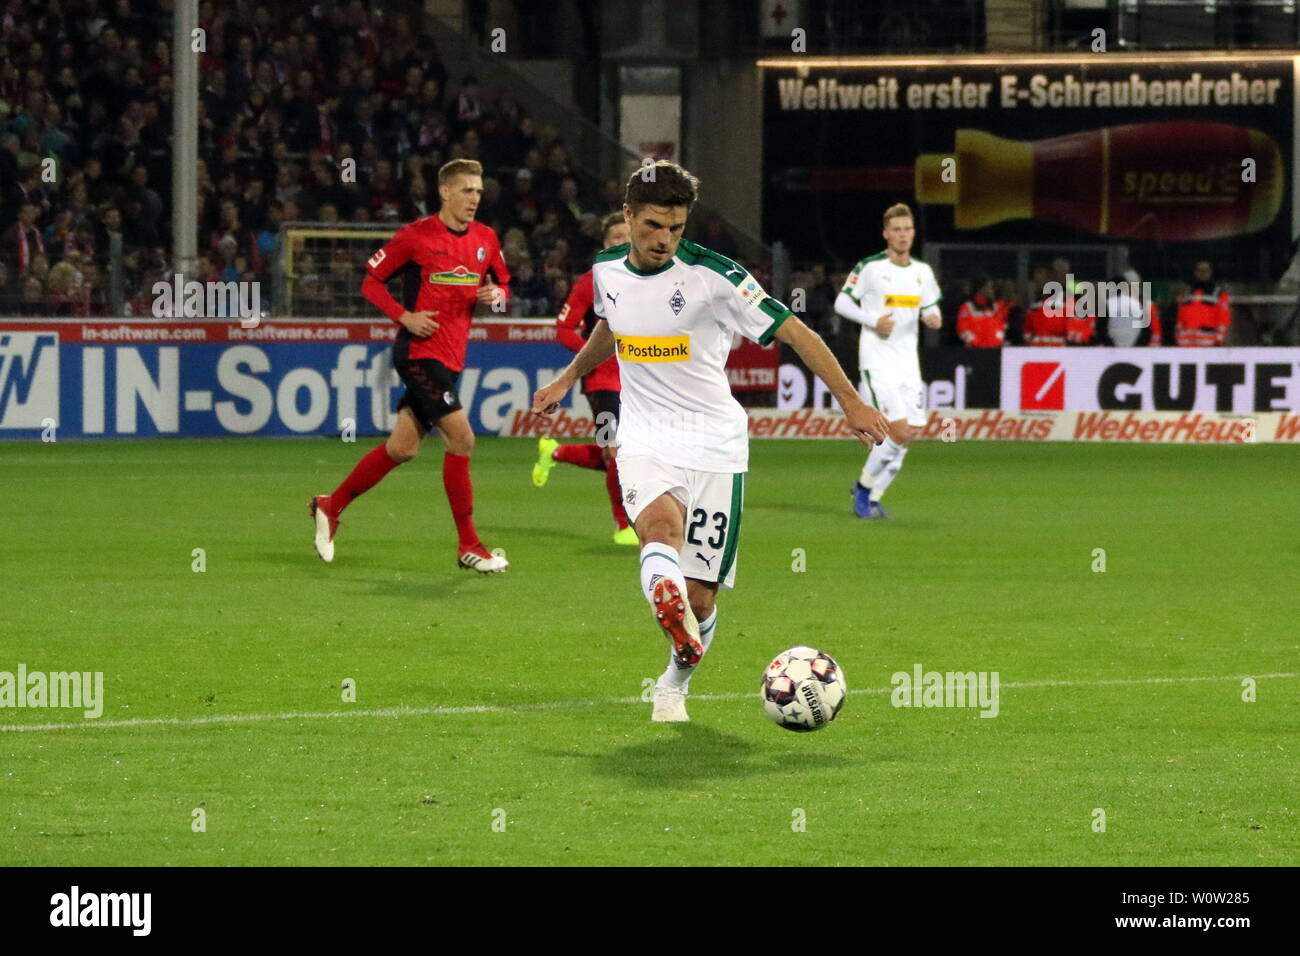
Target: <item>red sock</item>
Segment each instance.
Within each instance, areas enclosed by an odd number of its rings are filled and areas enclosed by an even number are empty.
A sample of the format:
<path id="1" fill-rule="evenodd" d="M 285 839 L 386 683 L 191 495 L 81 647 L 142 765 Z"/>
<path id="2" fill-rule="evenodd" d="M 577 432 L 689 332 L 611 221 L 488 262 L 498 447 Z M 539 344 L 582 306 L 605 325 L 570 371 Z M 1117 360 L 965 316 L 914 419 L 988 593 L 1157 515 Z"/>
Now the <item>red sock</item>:
<path id="1" fill-rule="evenodd" d="M 601 446 L 594 444 L 563 444 L 557 447 L 552 453 L 552 460 L 569 463 L 585 468 L 596 470 L 605 470 L 605 466 Z"/>
<path id="2" fill-rule="evenodd" d="M 606 471 L 606 485 L 616 526 L 620 530 L 627 528 L 629 523 L 622 501 L 621 487 L 619 481 L 616 460 L 612 458 L 608 463 Z"/>
<path id="3" fill-rule="evenodd" d="M 472 520 L 473 496 L 469 467 L 470 457 L 445 453 L 443 463 L 443 481 L 452 514 L 457 527 L 460 545 L 462 549 L 481 544 Z"/>
<path id="4" fill-rule="evenodd" d="M 348 504 L 382 480 L 398 463 L 387 454 L 386 443 L 381 443 L 365 455 L 330 497 L 330 507 L 337 513 L 341 513 Z"/>

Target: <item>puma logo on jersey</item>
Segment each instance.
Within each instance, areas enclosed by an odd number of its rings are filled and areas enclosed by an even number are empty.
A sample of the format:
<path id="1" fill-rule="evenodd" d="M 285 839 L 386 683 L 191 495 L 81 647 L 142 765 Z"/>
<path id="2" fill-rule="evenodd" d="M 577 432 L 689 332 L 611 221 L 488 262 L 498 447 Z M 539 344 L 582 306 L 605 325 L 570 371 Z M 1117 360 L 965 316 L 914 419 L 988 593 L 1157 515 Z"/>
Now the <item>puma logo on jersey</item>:
<path id="1" fill-rule="evenodd" d="M 711 562 L 713 559 L 713 557 L 705 557 L 702 553 L 697 551 L 695 556 L 704 562 L 711 571 Z"/>
<path id="2" fill-rule="evenodd" d="M 605 297 L 615 306 L 617 306 L 617 296 L 622 294 L 613 294 L 606 292 Z"/>
<path id="3" fill-rule="evenodd" d="M 724 275 L 724 277 L 733 274 L 743 274 L 743 270 L 738 268 L 734 268 L 728 270 Z"/>

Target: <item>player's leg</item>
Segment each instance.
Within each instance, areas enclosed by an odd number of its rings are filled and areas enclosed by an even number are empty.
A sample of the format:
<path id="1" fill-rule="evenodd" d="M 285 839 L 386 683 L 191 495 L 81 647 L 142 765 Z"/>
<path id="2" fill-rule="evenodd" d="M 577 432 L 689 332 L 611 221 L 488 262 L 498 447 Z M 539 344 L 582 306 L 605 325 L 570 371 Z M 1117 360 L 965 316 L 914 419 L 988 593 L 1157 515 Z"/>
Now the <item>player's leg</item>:
<path id="1" fill-rule="evenodd" d="M 567 463 L 583 468 L 600 471 L 605 471 L 605 463 L 599 446 L 593 443 L 571 444 L 562 444 L 549 437 L 542 437 L 538 443 L 538 457 L 532 471 L 532 479 L 535 486 L 542 487 L 546 484 L 551 468 L 558 463 Z"/>
<path id="2" fill-rule="evenodd" d="M 696 661 L 701 653 L 697 624 L 689 603 L 687 584 L 681 565 L 681 548 L 683 539 L 687 478 L 683 470 L 646 456 L 620 457 L 620 475 L 625 505 L 642 545 L 640 553 L 640 578 L 642 589 L 659 625 L 671 642 L 675 653 L 690 664 Z"/>
<path id="3" fill-rule="evenodd" d="M 596 446 L 600 450 L 605 471 L 605 483 L 615 527 L 613 539 L 616 544 L 632 546 L 638 544 L 637 535 L 631 527 L 623 503 L 617 460 L 617 430 L 621 404 L 619 391 L 610 389 L 591 391 L 587 396 L 593 412 L 596 442 Z"/>
<path id="4" fill-rule="evenodd" d="M 426 432 L 409 406 L 402 404 L 399 408 L 395 425 L 388 439 L 370 450 L 359 462 L 332 494 L 316 496 L 310 501 L 310 510 L 315 522 L 315 547 L 319 556 L 328 563 L 333 560 L 335 549 L 334 540 L 341 513 L 351 502 L 377 484 L 395 467 L 415 457 Z"/>
<path id="5" fill-rule="evenodd" d="M 435 424 L 447 445 L 443 460 L 443 478 L 445 491 L 458 534 L 458 563 L 462 568 L 475 570 L 481 573 L 494 573 L 506 570 L 508 563 L 503 555 L 494 555 L 481 543 L 473 521 L 473 489 L 470 474 L 470 460 L 475 444 L 475 437 L 467 415 L 463 408 L 458 407 L 442 415 Z"/>
<path id="6" fill-rule="evenodd" d="M 858 485 L 867 489 L 868 509 L 866 514 L 859 513 L 860 517 L 883 518 L 888 517 L 879 503 L 881 498 L 901 469 L 913 432 L 906 418 L 889 422 L 888 436 L 882 444 L 873 448 L 864 467 Z"/>
<path id="7" fill-rule="evenodd" d="M 622 545 L 635 546 L 640 543 L 637 535 L 631 525 L 622 502 L 621 488 L 617 462 L 616 446 L 608 445 L 601 449 L 606 463 L 605 481 L 607 494 L 609 498 L 612 514 L 616 528 L 613 537 L 614 543 Z"/>
<path id="8" fill-rule="evenodd" d="M 878 502 L 897 475 L 907 454 L 909 444 L 924 423 L 923 404 L 923 387 L 919 383 L 902 385 L 873 383 L 870 372 L 863 371 L 864 397 L 878 407 L 890 421 L 889 433 L 884 442 L 873 447 L 864 465 L 854 491 L 855 514 L 863 518 L 884 518 L 888 516 Z"/>
<path id="9" fill-rule="evenodd" d="M 689 604 L 698 624 L 701 649 L 699 658 L 693 662 L 686 661 L 671 653 L 666 668 L 656 683 L 654 720 L 686 720 L 685 701 L 692 675 L 709 649 L 717 631 L 718 614 L 716 596 L 719 587 L 734 588 L 744 493 L 744 475 L 691 472 L 689 476 L 690 500 L 684 515 L 686 525 L 680 555 L 680 564 L 687 581 Z"/>

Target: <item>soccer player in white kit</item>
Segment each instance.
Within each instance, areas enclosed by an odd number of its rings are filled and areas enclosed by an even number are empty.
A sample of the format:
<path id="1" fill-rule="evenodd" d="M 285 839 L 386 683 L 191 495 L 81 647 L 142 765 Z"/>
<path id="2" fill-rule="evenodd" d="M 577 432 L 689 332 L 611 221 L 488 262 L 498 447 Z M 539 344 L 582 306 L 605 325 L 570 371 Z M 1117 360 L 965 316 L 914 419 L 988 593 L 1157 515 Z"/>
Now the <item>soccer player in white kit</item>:
<path id="1" fill-rule="evenodd" d="M 925 423 L 925 388 L 920 372 L 918 352 L 918 321 L 933 329 L 941 326 L 940 291 L 931 267 L 909 255 L 916 234 L 911 210 L 904 204 L 895 204 L 885 211 L 883 235 L 887 243 L 886 251 L 859 261 L 835 301 L 835 312 L 862 325 L 859 348 L 862 395 L 881 410 L 889 420 L 889 438 L 871 450 L 853 490 L 855 514 L 861 518 L 887 518 L 879 501 L 902 467 L 911 440 Z"/>
<path id="2" fill-rule="evenodd" d="M 558 378 L 535 393 L 533 412 L 549 415 L 579 379 L 611 355 L 618 356 L 622 384 L 621 411 L 616 439 L 618 468 L 625 509 L 640 541 L 640 583 L 658 625 L 672 643 L 668 666 L 656 685 L 651 720 L 658 722 L 688 721 L 685 704 L 690 678 L 717 631 L 717 587 L 734 587 L 745 474 L 748 468 L 748 416 L 731 394 L 725 366 L 735 332 L 764 345 L 776 338 L 790 345 L 839 400 L 852 430 L 867 444 L 883 441 L 889 424 L 880 412 L 864 403 L 824 342 L 735 262 L 682 238 L 687 216 L 697 196 L 698 180 L 677 164 L 663 160 L 634 172 L 628 182 L 623 210 L 631 241 L 600 252 L 593 267 L 595 310 L 600 317 L 581 351 Z"/>

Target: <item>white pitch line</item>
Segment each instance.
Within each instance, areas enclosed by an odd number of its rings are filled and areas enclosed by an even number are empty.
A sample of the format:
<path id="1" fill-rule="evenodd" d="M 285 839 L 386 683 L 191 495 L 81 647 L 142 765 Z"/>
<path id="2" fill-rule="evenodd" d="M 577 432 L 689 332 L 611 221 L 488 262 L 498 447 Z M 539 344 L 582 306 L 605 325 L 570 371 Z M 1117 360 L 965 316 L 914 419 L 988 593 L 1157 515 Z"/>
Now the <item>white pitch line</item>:
<path id="1" fill-rule="evenodd" d="M 192 726 L 366 717 L 448 716 L 487 713 L 508 713 L 559 710 L 615 704 L 646 704 L 639 696 L 568 701 L 557 701 L 528 704 L 409 707 L 405 706 L 373 709 L 255 714 L 234 714 L 184 718 L 172 717 L 107 720 L 89 719 L 38 724 L 18 724 L 0 725 L 0 733 L 166 726 Z M 1272 673 L 1266 674 L 1201 677 L 1159 677 L 1124 679 L 1078 680 L 1054 680 L 999 683 L 999 689 L 1028 689 L 1062 687 L 1085 687 L 1227 681 L 1239 681 L 1249 676 L 1255 680 L 1300 678 L 1300 673 Z M 692 700 L 731 701 L 757 698 L 757 691 L 750 693 L 738 693 L 693 695 Z M 850 694 L 891 695 L 894 687 L 849 690 Z"/>

